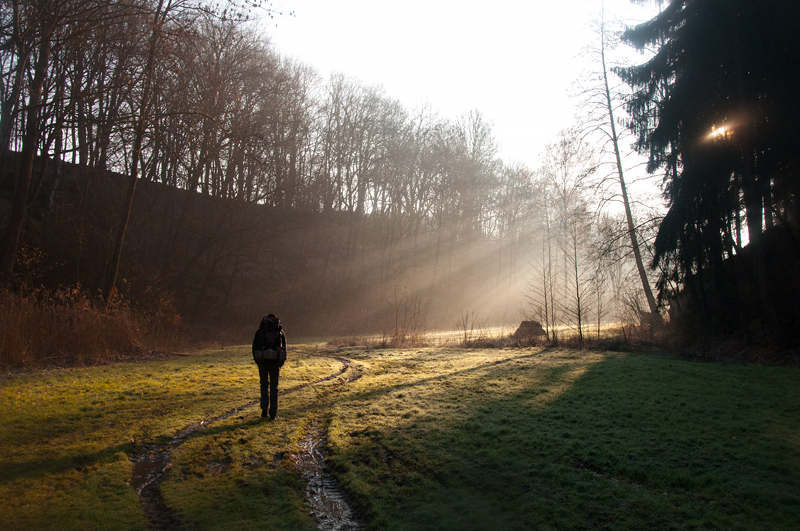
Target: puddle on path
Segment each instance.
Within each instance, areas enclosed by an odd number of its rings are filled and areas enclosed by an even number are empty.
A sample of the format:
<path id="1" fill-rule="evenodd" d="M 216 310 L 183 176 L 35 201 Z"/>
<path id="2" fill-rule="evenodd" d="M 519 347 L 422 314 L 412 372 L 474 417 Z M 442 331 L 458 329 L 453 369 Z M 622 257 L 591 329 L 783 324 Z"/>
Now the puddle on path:
<path id="1" fill-rule="evenodd" d="M 310 514 L 317 519 L 317 530 L 322 531 L 354 531 L 362 528 L 362 524 L 356 520 L 352 510 L 348 504 L 345 496 L 328 470 L 324 462 L 326 441 L 325 431 L 320 420 L 314 420 L 306 435 L 300 444 L 300 452 L 297 456 L 297 466 L 303 478 L 307 483 L 306 492 L 306 501 Z"/>
<path id="2" fill-rule="evenodd" d="M 223 414 L 185 427 L 177 432 L 166 446 L 148 445 L 145 452 L 133 456 L 131 460 L 133 464 L 133 471 L 131 484 L 139 494 L 150 485 L 159 481 L 171 465 L 169 461 L 172 452 L 191 435 L 201 429 L 213 423 L 230 418 L 244 410 L 258 404 L 257 400 L 242 406 L 238 407 Z"/>
<path id="3" fill-rule="evenodd" d="M 252 406 L 256 405 L 259 401 L 254 401 L 242 406 L 238 407 L 219 416 L 187 426 L 177 432 L 167 445 L 161 446 L 153 444 L 146 447 L 144 452 L 136 455 L 131 459 L 133 466 L 131 484 L 137 492 L 151 531 L 172 531 L 185 529 L 174 511 L 165 504 L 159 486 L 163 482 L 166 472 L 171 468 L 170 457 L 173 451 L 192 434 L 205 427 L 215 422 L 229 418 Z"/>

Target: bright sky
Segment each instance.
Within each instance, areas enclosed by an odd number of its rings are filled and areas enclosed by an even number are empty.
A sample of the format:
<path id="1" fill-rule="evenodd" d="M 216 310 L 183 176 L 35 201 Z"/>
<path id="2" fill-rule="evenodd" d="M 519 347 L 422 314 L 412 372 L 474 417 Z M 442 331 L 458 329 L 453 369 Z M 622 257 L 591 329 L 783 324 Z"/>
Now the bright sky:
<path id="1" fill-rule="evenodd" d="M 478 110 L 493 124 L 502 159 L 509 163 L 520 161 L 533 168 L 538 165 L 538 156 L 559 130 L 573 125 L 577 102 L 568 95 L 586 65 L 585 46 L 597 38 L 590 28 L 591 20 L 599 18 L 601 0 L 494 0 L 490 3 L 467 0 L 274 0 L 273 7 L 285 11 L 294 11 L 294 17 L 278 16 L 267 31 L 278 52 L 317 69 L 325 79 L 332 72 L 340 72 L 370 85 L 383 85 L 387 96 L 400 100 L 410 111 L 427 103 L 444 118 L 455 118 L 472 110 Z M 638 7 L 625 0 L 605 0 L 606 20 L 615 19 L 634 24 L 651 18 L 656 12 L 655 6 Z"/>

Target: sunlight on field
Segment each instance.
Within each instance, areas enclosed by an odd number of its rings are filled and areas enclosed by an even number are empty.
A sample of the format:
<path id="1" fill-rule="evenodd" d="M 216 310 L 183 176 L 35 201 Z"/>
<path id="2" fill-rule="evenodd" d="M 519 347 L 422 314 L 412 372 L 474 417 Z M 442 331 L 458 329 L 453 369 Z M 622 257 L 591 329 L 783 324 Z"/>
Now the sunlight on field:
<path id="1" fill-rule="evenodd" d="M 486 327 L 477 326 L 464 329 L 458 329 L 431 331 L 426 331 L 404 336 L 406 343 L 431 347 L 462 346 L 466 343 L 485 341 L 496 341 L 512 338 L 519 325 L 505 325 Z M 352 346 L 371 345 L 395 345 L 394 336 L 386 333 L 356 336 L 344 336 L 337 339 L 328 338 L 305 339 L 301 341 L 322 344 L 343 344 Z M 623 323 L 617 322 L 610 322 L 600 324 L 599 333 L 596 323 L 583 326 L 583 334 L 586 339 L 606 339 L 623 336 Z M 566 325 L 559 325 L 554 328 L 555 336 L 561 339 L 571 339 L 578 336 L 577 327 Z"/>
<path id="2" fill-rule="evenodd" d="M 769 498 L 800 487 L 800 459 L 786 460 L 784 432 L 797 428 L 797 420 L 784 409 L 786 394 L 798 374 L 733 368 L 726 372 L 717 367 L 637 356 L 554 349 L 421 349 L 363 351 L 344 349 L 340 351 L 359 360 L 364 374 L 334 405 L 329 436 L 339 477 L 377 528 L 390 530 L 425 529 L 435 520 L 439 529 L 586 529 L 615 521 L 609 528 L 630 529 L 682 528 L 699 517 L 708 527 L 752 529 L 794 529 L 800 521 L 791 508 L 800 502 L 798 493 L 785 499 L 785 508 Z M 751 386 L 772 385 L 780 379 L 780 391 L 764 394 L 755 405 Z M 746 421 L 731 408 L 746 398 L 751 407 Z M 764 492 L 754 500 L 743 493 Z M 707 383 L 712 372 L 716 375 L 713 388 Z M 727 507 L 738 506 L 733 516 Z M 777 471 L 791 470 L 788 476 Z"/>
<path id="3" fill-rule="evenodd" d="M 327 464 L 369 528 L 394 531 L 439 529 L 452 531 L 502 529 L 800 529 L 800 457 L 795 448 L 800 427 L 800 372 L 784 369 L 684 362 L 660 356 L 554 348 L 457 348 L 453 346 L 404 348 L 325 347 L 321 340 L 294 342 L 281 378 L 281 389 L 316 381 L 280 398 L 278 420 L 263 421 L 256 406 L 203 427 L 170 452 L 170 467 L 160 488 L 164 500 L 188 528 L 203 530 L 273 529 L 312 530 L 317 526 L 305 503 L 305 486 L 297 472 L 295 455 L 311 423 L 326 427 Z M 5 376 L 0 382 L 0 512 L 8 529 L 45 529 L 58 520 L 60 530 L 148 529 L 148 525 L 131 484 L 132 458 L 166 445 L 178 429 L 251 402 L 258 394 L 258 380 L 248 347 L 232 347 L 165 360 Z M 348 359 L 350 378 L 318 379 L 340 371 Z M 433 336 L 457 343 L 457 331 Z"/>
<path id="4" fill-rule="evenodd" d="M 578 356 L 558 351 L 547 353 L 538 348 L 530 349 L 479 350 L 471 351 L 426 348 L 421 350 L 388 350 L 370 358 L 358 358 L 366 376 L 354 384 L 348 394 L 355 393 L 353 405 L 365 400 L 369 403 L 346 412 L 350 400 L 341 400 L 336 407 L 343 408 L 341 421 L 360 429 L 380 425 L 399 433 L 410 429 L 422 422 L 431 427 L 456 415 L 481 406 L 486 400 L 497 401 L 530 393 L 528 407 L 541 408 L 565 393 L 593 364 L 603 360 L 601 354 L 582 354 Z M 521 375 L 531 370 L 535 371 L 535 377 Z"/>
<path id="5" fill-rule="evenodd" d="M 423 337 L 434 344 L 443 346 L 450 344 L 454 344 L 464 340 L 465 336 L 469 339 L 484 338 L 488 338 L 492 339 L 506 337 L 514 333 L 517 327 L 503 326 L 496 326 L 498 327 L 478 328 L 463 330 L 455 330 L 433 331 L 425 333 Z"/>
<path id="6" fill-rule="evenodd" d="M 202 352 L 175 359 L 19 374 L 0 379 L 0 512 L 7 529 L 46 529 L 50 522 L 59 521 L 59 529 L 146 529 L 138 498 L 131 486 L 131 457 L 159 441 L 168 441 L 179 429 L 253 401 L 259 396 L 258 374 L 248 348 L 235 347 Z M 267 448 L 270 462 L 272 450 L 283 446 L 287 452 L 300 432 L 305 418 L 299 413 L 295 422 L 284 422 L 281 433 L 250 434 L 257 448 L 243 442 L 233 447 L 240 462 L 264 462 L 263 450 Z M 329 375 L 341 367 L 341 363 L 329 357 L 309 356 L 303 347 L 294 348 L 292 363 L 283 372 L 280 386 L 288 388 Z M 283 399 L 283 412 L 291 417 L 292 407 L 308 407 L 323 385 Z M 206 437 L 197 437 L 173 456 L 181 464 L 187 452 L 209 452 Z M 256 406 L 224 424 L 249 423 L 257 429 L 260 411 Z M 186 466 L 195 475 L 206 466 L 205 462 Z M 227 455 L 223 448 L 208 455 Z"/>

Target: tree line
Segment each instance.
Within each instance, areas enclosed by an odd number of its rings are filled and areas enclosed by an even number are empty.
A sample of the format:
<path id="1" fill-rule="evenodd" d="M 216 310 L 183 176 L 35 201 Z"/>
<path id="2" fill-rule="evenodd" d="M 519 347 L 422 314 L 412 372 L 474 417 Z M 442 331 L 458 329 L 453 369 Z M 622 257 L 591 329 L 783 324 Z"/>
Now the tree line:
<path id="1" fill-rule="evenodd" d="M 477 310 L 495 321 L 524 311 L 542 321 L 549 335 L 562 334 L 565 326 L 582 339 L 610 319 L 660 317 L 660 309 L 669 305 L 709 332 L 762 331 L 788 337 L 797 308 L 775 287 L 771 252 L 789 256 L 782 263 L 795 264 L 796 228 L 772 237 L 796 221 L 796 137 L 789 129 L 796 113 L 790 103 L 798 50 L 789 21 L 797 20 L 797 9 L 776 1 L 768 4 L 673 1 L 652 22 L 627 30 L 623 39 L 654 54 L 641 66 L 615 69 L 606 64 L 605 31 L 601 32 L 596 83 L 588 92 L 584 128 L 564 132 L 544 152 L 542 165 L 534 169 L 500 160 L 491 125 L 477 110 L 446 120 L 429 108 L 409 110 L 378 88 L 337 73 L 324 80 L 312 68 L 281 57 L 234 3 L 204 5 L 190 0 L 3 0 L 0 18 L 0 134 L 4 199 L 2 273 L 7 287 L 29 282 L 31 249 L 44 250 L 51 283 L 81 284 L 101 291 L 105 299 L 135 283 L 140 294 L 156 284 L 176 294 L 182 313 L 204 319 L 245 318 L 269 297 L 308 322 L 336 324 L 336 316 L 348 311 L 373 328 L 407 315 L 448 327 L 462 310 Z M 626 126 L 636 134 L 636 148 L 650 157 L 649 170 L 663 174 L 669 210 L 663 221 L 633 204 L 627 190 L 619 139 Z M 625 209 L 617 215 L 605 208 L 610 182 Z M 633 91 L 621 100 L 613 90 L 613 70 Z M 657 279 L 660 306 L 650 292 L 650 276 Z"/>
<path id="2" fill-rule="evenodd" d="M 494 322 L 515 319 L 527 293 L 529 314 L 541 314 L 549 333 L 569 323 L 581 337 L 588 324 L 619 317 L 631 266 L 627 252 L 620 255 L 611 295 L 596 251 L 617 221 L 598 217 L 590 201 L 592 171 L 573 180 L 572 169 L 557 172 L 556 165 L 595 165 L 584 139 L 573 130 L 557 140 L 545 165 L 535 170 L 500 160 L 491 124 L 476 110 L 454 120 L 442 119 L 431 108 L 409 110 L 377 88 L 337 73 L 324 80 L 311 68 L 280 57 L 257 27 L 230 4 L 210 6 L 185 0 L 108 2 L 69 0 L 3 1 L 2 6 L 2 91 L 3 189 L 11 204 L 4 233 L 2 266 L 6 285 L 30 284 L 29 250 L 45 250 L 49 282 L 98 288 L 106 299 L 138 282 L 140 294 L 159 284 L 176 294 L 183 314 L 212 320 L 256 310 L 266 294 L 311 322 L 307 308 L 328 307 L 328 314 L 371 307 L 359 320 L 373 327 L 407 313 L 447 327 L 462 310 L 477 310 Z M 548 255 L 547 297 L 536 295 L 542 238 L 559 246 Z M 580 152 L 556 163 L 556 151 L 568 144 Z M 277 282 L 291 295 L 269 288 Z"/>
<path id="3" fill-rule="evenodd" d="M 52 0 L 33 2 L 3 2 L 2 88 L 3 92 L 2 147 L 22 154 L 16 183 L 5 182 L 6 188 L 16 188 L 15 211 L 6 237 L 5 268 L 13 264 L 15 235 L 22 227 L 17 208 L 42 189 L 41 177 L 30 170 L 35 156 L 130 175 L 132 187 L 138 178 L 196 192 L 203 195 L 308 212 L 349 212 L 360 215 L 409 217 L 413 223 L 439 227 L 461 238 L 472 232 L 505 236 L 508 231 L 501 181 L 515 178 L 513 169 L 499 170 L 489 124 L 476 112 L 454 123 L 438 119 L 430 110 L 411 113 L 376 87 L 368 87 L 338 74 L 323 82 L 312 69 L 277 56 L 255 26 L 187 2 L 81 2 Z"/>

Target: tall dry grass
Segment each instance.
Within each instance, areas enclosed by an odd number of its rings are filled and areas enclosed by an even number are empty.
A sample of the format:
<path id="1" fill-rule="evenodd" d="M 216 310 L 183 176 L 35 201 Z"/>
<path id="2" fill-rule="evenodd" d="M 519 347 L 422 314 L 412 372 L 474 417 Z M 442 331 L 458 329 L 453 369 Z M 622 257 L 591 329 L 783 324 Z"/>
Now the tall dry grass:
<path id="1" fill-rule="evenodd" d="M 126 301 L 116 296 L 107 303 L 92 297 L 79 287 L 57 289 L 51 292 L 34 291 L 24 295 L 0 290 L 0 369 L 53 365 L 61 366 L 94 364 L 151 350 L 172 350 L 184 343 L 180 319 L 167 297 L 143 309 L 135 309 Z"/>

